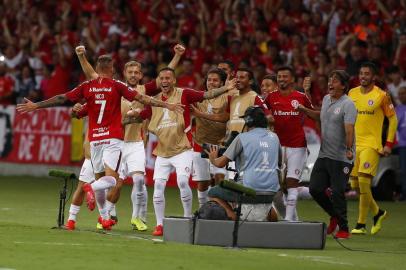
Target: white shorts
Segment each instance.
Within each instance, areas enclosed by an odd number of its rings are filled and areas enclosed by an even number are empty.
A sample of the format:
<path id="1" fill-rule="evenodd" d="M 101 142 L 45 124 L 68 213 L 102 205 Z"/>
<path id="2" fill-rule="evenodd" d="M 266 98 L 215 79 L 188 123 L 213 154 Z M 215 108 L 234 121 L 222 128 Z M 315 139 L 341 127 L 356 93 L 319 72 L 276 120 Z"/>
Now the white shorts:
<path id="1" fill-rule="evenodd" d="M 92 163 L 94 173 L 100 173 L 105 171 L 105 166 L 108 166 L 109 168 L 118 172 L 120 167 L 123 143 L 123 140 L 113 139 L 104 139 L 106 140 L 94 141 L 90 142 L 91 161 Z"/>
<path id="2" fill-rule="evenodd" d="M 189 177 L 191 174 L 192 168 L 193 152 L 191 149 L 176 155 L 169 158 L 160 157 L 156 157 L 153 180 L 159 179 L 168 180 L 169 175 L 174 167 L 178 176 L 182 175 Z"/>
<path id="3" fill-rule="evenodd" d="M 285 161 L 286 165 L 287 173 L 286 178 L 291 178 L 299 180 L 306 162 L 307 154 L 307 148 L 303 147 L 300 148 L 282 147 L 282 157 L 284 163 Z"/>
<path id="4" fill-rule="evenodd" d="M 95 180 L 95 176 L 93 170 L 92 164 L 90 159 L 85 159 L 81 168 L 80 174 L 79 176 L 79 180 L 86 183 L 90 183 L 94 181 Z"/>
<path id="5" fill-rule="evenodd" d="M 214 176 L 214 175 L 218 174 L 222 174 L 226 177 L 224 178 L 227 179 L 228 173 L 226 169 L 226 167 L 219 168 L 215 166 L 211 163 L 210 164 L 210 174 Z"/>
<path id="6" fill-rule="evenodd" d="M 227 175 L 227 172 L 225 168 L 219 168 L 210 163 L 209 159 L 203 158 L 201 157 L 201 153 L 199 152 L 193 152 L 193 159 L 192 180 L 195 181 L 202 181 L 209 180 L 211 179 L 211 175 L 220 174 Z"/>
<path id="7" fill-rule="evenodd" d="M 120 178 L 123 179 L 127 176 L 131 176 L 131 173 L 138 172 L 145 173 L 145 164 L 146 160 L 145 155 L 144 143 L 141 141 L 139 142 L 124 142 L 121 168 L 120 169 Z"/>

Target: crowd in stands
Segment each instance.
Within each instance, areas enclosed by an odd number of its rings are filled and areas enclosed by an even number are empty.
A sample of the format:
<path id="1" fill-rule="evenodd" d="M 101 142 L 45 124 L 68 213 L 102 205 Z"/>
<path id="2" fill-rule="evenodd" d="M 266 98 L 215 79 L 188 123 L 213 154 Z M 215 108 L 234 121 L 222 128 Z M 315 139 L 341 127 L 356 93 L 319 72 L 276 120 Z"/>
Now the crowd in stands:
<path id="1" fill-rule="evenodd" d="M 73 48 L 79 44 L 86 45 L 88 58 L 93 59 L 102 54 L 111 54 L 115 60 L 117 70 L 121 71 L 124 63 L 132 59 L 143 63 L 144 82 L 156 76 L 158 70 L 168 63 L 173 54 L 172 47 L 177 42 L 184 43 L 187 49 L 178 71 L 178 86 L 202 89 L 202 79 L 210 67 L 222 60 L 230 60 L 235 66 L 252 68 L 259 83 L 265 75 L 284 65 L 292 65 L 297 73 L 297 85 L 300 86 L 304 77 L 312 75 L 312 102 L 319 107 L 326 91 L 328 74 L 334 69 L 345 69 L 352 76 L 351 85 L 356 85 L 358 68 L 362 62 L 368 59 L 376 64 L 380 71 L 380 85 L 389 91 L 396 103 L 398 89 L 406 83 L 406 0 L 398 0 L 235 0 L 73 0 L 69 1 L 39 0 L 0 0 L 0 105 L 20 103 L 24 97 L 34 100 L 41 100 L 67 91 L 84 79 Z"/>

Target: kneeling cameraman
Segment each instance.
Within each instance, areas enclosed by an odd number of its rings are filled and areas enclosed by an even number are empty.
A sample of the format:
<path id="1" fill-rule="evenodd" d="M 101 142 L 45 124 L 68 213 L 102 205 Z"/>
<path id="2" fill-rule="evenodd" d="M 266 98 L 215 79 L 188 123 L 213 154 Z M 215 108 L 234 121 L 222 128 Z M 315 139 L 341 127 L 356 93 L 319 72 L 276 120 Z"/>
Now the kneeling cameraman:
<path id="1" fill-rule="evenodd" d="M 238 174 L 238 182 L 247 187 L 254 189 L 258 195 L 255 198 L 243 197 L 242 202 L 242 218 L 251 221 L 265 221 L 275 194 L 279 189 L 278 171 L 280 160 L 281 151 L 279 139 L 276 134 L 267 129 L 268 125 L 268 121 L 262 108 L 256 106 L 252 106 L 247 108 L 243 117 L 242 115 L 249 132 L 239 134 L 233 141 L 222 156 L 218 157 L 218 148 L 215 146 L 211 146 L 209 156 L 211 163 L 217 167 L 223 167 L 230 161 L 235 161 Z M 218 186 L 216 186 L 210 190 L 208 195 L 211 200 L 216 202 L 222 206 L 226 211 L 227 215 L 230 219 L 235 220 L 236 216 L 229 203 L 236 202 L 237 197 L 235 193 Z"/>

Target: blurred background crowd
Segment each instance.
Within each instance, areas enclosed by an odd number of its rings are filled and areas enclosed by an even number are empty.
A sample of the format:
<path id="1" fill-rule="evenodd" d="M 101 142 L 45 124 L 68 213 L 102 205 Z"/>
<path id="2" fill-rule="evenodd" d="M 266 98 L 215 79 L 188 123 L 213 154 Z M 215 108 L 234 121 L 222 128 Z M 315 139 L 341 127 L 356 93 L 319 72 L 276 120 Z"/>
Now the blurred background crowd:
<path id="1" fill-rule="evenodd" d="M 380 69 L 379 85 L 390 92 L 396 104 L 398 88 L 406 85 L 406 0 L 218 0 L 75 0 L 67 1 L 45 0 L 0 0 L 0 104 L 5 105 L 19 103 L 24 96 L 34 100 L 41 100 L 67 91 L 84 79 L 78 62 L 74 54 L 74 47 L 81 44 L 86 46 L 88 58 L 93 62 L 100 54 L 109 54 L 114 58 L 119 77 L 124 64 L 131 59 L 143 63 L 144 82 L 156 76 L 158 70 L 169 62 L 173 54 L 172 47 L 179 41 L 188 48 L 178 69 L 178 86 L 202 89 L 202 79 L 210 67 L 223 60 L 229 60 L 237 67 L 251 67 L 259 83 L 266 74 L 274 72 L 281 65 L 291 65 L 296 71 L 298 88 L 305 76 L 312 76 L 312 102 L 318 107 L 327 89 L 328 74 L 334 69 L 346 69 L 351 76 L 351 86 L 357 85 L 357 74 L 360 64 L 367 59 L 374 62 Z"/>

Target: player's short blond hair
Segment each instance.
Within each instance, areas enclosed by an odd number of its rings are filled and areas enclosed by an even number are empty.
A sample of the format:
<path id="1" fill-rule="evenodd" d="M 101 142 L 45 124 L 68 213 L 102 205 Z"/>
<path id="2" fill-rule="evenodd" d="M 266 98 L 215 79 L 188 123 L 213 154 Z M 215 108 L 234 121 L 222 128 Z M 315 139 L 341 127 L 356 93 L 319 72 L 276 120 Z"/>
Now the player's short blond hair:
<path id="1" fill-rule="evenodd" d="M 141 63 L 140 63 L 136 61 L 131 61 L 127 62 L 124 66 L 124 72 L 127 68 L 135 66 L 136 67 L 138 67 L 141 71 L 142 66 Z"/>

